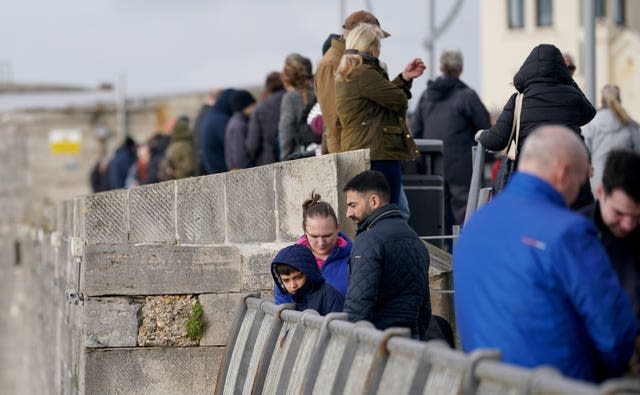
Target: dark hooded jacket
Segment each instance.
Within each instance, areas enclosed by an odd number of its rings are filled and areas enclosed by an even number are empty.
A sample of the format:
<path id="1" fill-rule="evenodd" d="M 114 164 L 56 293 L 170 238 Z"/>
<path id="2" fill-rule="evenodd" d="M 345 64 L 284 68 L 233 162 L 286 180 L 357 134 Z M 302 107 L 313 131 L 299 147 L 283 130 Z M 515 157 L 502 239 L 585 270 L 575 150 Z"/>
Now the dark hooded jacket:
<path id="1" fill-rule="evenodd" d="M 116 150 L 112 159 L 108 165 L 107 170 L 108 180 L 110 189 L 115 189 L 124 188 L 126 179 L 130 168 L 135 163 L 137 158 L 135 142 L 129 137 L 127 137 L 122 145 Z"/>
<path id="2" fill-rule="evenodd" d="M 234 90 L 232 89 L 225 89 L 218 97 L 214 106 L 210 108 L 204 119 L 199 138 L 200 146 L 200 160 L 207 174 L 221 173 L 227 171 L 225 160 L 224 142 L 226 126 L 233 112 L 231 108 L 230 100 Z"/>
<path id="3" fill-rule="evenodd" d="M 151 139 L 148 143 L 151 155 L 151 158 L 147 166 L 147 172 L 148 178 L 146 183 L 150 184 L 160 182 L 160 165 L 165 156 L 165 153 L 171 140 L 171 136 L 158 132 Z"/>
<path id="4" fill-rule="evenodd" d="M 352 250 L 350 264 L 350 278 L 344 310 L 348 315 L 351 322 L 366 320 L 372 322 L 376 328 L 383 330 L 390 327 L 410 327 L 413 336 L 424 339 L 431 316 L 431 309 L 428 285 L 429 254 L 425 246 L 416 233 L 401 216 L 399 208 L 394 204 L 387 204 L 372 212 L 359 226 Z"/>
<path id="5" fill-rule="evenodd" d="M 581 126 L 589 122 L 594 117 L 596 112 L 593 106 L 586 98 L 573 80 L 558 48 L 548 44 L 541 44 L 534 48 L 518 71 L 515 75 L 513 81 L 515 87 L 518 92 L 524 93 L 521 115 L 520 137 L 518 147 L 519 152 L 526 138 L 536 127 L 546 124 L 563 125 L 573 130 L 579 135 Z M 516 92 L 508 100 L 495 125 L 488 129 L 481 135 L 480 142 L 489 150 L 498 151 L 504 149 L 507 145 L 513 122 Z"/>
<path id="6" fill-rule="evenodd" d="M 293 294 L 291 296 L 292 300 L 296 303 L 298 312 L 308 309 L 312 309 L 323 315 L 333 312 L 341 312 L 344 304 L 344 296 L 332 286 L 326 283 L 319 269 L 314 256 L 308 248 L 298 244 L 294 244 L 283 249 L 276 255 L 271 265 L 271 271 L 276 287 L 278 287 L 281 293 L 287 295 L 289 294 L 284 286 L 281 282 L 276 270 L 277 264 L 284 264 L 292 267 L 300 271 L 306 275 L 307 279 L 306 283 Z"/>
<path id="7" fill-rule="evenodd" d="M 491 127 L 489 113 L 474 90 L 470 88 L 458 78 L 449 76 L 444 76 L 428 82 L 428 89 L 423 93 L 412 121 L 412 130 L 414 138 L 423 139 L 437 139 L 443 141 L 444 171 L 446 181 L 452 184 L 468 186 L 471 180 L 472 168 L 472 147 L 475 143 L 474 136 L 477 131 Z"/>
<path id="8" fill-rule="evenodd" d="M 521 113 L 520 136 L 518 143 L 516 161 L 517 161 L 524 142 L 529 134 L 536 128 L 543 125 L 563 125 L 574 131 L 582 138 L 580 134 L 580 127 L 586 124 L 594 118 L 596 111 L 592 104 L 586 98 L 572 78 L 561 54 L 558 48 L 549 44 L 541 44 L 534 48 L 514 77 L 513 82 L 517 91 L 524 94 Z M 485 131 L 480 137 L 480 141 L 488 150 L 497 151 L 504 149 L 508 144 L 514 116 L 515 100 L 518 93 L 514 93 L 507 102 L 495 125 Z M 590 205 L 594 200 L 588 180 L 581 187 L 578 198 L 571 207 L 576 209 Z"/>

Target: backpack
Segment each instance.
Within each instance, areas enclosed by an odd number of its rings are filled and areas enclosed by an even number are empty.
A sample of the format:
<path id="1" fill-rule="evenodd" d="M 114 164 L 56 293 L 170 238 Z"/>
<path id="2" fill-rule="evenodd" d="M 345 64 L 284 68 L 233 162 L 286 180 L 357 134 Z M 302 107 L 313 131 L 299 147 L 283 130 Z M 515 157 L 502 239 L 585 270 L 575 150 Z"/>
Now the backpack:
<path id="1" fill-rule="evenodd" d="M 304 148 L 313 143 L 319 144 L 321 141 L 321 137 L 314 135 L 309 124 L 307 123 L 307 119 L 310 112 L 318 100 L 314 97 L 307 105 L 302 112 L 300 118 L 297 120 L 299 133 L 299 138 L 298 145 Z"/>
<path id="2" fill-rule="evenodd" d="M 297 159 L 309 156 L 314 156 L 316 152 L 307 153 L 306 150 L 307 146 L 314 143 L 319 145 L 321 142 L 321 136 L 316 136 L 307 122 L 308 115 L 317 101 L 314 97 L 304 108 L 300 116 L 296 121 L 296 127 L 298 132 L 294 142 L 295 148 L 293 152 L 284 159 L 287 160 Z"/>

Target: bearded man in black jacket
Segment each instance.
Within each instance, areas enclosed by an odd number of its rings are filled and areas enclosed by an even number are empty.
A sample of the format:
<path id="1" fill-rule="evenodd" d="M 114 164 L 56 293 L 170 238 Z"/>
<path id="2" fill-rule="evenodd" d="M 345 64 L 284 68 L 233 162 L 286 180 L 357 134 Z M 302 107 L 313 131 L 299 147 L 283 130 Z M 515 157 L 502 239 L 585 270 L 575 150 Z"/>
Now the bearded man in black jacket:
<path id="1" fill-rule="evenodd" d="M 431 316 L 431 309 L 428 285 L 429 254 L 424 244 L 413 229 L 402 218 L 398 206 L 389 203 L 390 195 L 389 185 L 384 175 L 376 171 L 364 171 L 350 180 L 344 188 L 347 195 L 347 216 L 358 225 L 357 235 L 354 242 L 349 265 L 350 279 L 344 309 L 351 322 L 366 320 L 373 323 L 380 331 L 390 327 L 409 327 L 414 338 L 426 339 Z"/>
<path id="2" fill-rule="evenodd" d="M 437 139 L 443 141 L 445 196 L 445 216 L 447 223 L 447 232 L 450 233 L 450 227 L 454 224 L 460 225 L 464 220 L 472 170 L 472 146 L 475 145 L 474 136 L 478 130 L 490 128 L 490 115 L 475 91 L 459 79 L 463 69 L 463 54 L 457 50 L 443 50 L 440 59 L 440 68 L 442 75 L 436 79 L 428 82 L 427 90 L 422 95 L 412 122 L 412 131 L 414 138 L 425 139 Z"/>

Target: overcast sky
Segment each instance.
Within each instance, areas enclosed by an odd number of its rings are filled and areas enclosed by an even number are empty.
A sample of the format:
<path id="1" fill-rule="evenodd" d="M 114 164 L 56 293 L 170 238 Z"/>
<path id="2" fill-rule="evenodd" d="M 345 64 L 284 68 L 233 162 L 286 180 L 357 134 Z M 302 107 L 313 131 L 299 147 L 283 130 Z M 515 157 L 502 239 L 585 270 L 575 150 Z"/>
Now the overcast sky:
<path id="1" fill-rule="evenodd" d="M 125 73 L 128 93 L 161 93 L 203 90 L 216 86 L 237 86 L 261 84 L 269 71 L 281 69 L 287 53 L 298 52 L 313 59 L 314 67 L 321 54 L 321 46 L 329 32 L 340 33 L 340 1 L 331 0 L 25 0 L 4 0 L 0 6 L 0 63 L 10 63 L 14 82 L 67 83 L 94 86 L 103 81 L 115 81 L 119 72 Z M 427 35 L 427 0 L 371 0 L 373 12 L 391 36 L 383 42 L 381 57 L 389 66 L 390 76 L 399 73 L 410 59 L 417 56 L 428 62 L 423 42 Z M 465 0 L 465 4 L 449 29 L 438 42 L 437 48 L 460 48 L 465 56 L 465 72 L 462 77 L 471 87 L 479 88 L 478 52 L 479 40 L 478 0 Z M 346 0 L 347 14 L 366 7 L 366 1 Z M 437 10 L 441 20 L 454 1 L 437 0 Z M 414 95 L 419 95 L 428 79 L 424 76 L 414 82 Z"/>

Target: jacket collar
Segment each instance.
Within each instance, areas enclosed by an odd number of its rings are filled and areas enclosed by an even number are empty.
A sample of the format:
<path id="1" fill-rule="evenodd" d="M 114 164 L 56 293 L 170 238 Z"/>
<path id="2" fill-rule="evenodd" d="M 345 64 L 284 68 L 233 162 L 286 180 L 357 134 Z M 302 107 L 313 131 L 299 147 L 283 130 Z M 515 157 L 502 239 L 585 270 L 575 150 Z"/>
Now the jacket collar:
<path id="1" fill-rule="evenodd" d="M 510 191 L 519 195 L 524 195 L 530 197 L 536 197 L 550 202 L 558 206 L 567 207 L 562 196 L 549 183 L 534 175 L 517 171 L 505 189 Z"/>
<path id="2" fill-rule="evenodd" d="M 378 223 L 383 220 L 389 218 L 401 218 L 401 212 L 397 205 L 393 204 L 387 204 L 373 211 L 360 225 L 357 230 L 357 234 L 359 234 L 370 229 Z"/>

